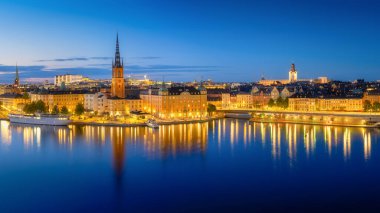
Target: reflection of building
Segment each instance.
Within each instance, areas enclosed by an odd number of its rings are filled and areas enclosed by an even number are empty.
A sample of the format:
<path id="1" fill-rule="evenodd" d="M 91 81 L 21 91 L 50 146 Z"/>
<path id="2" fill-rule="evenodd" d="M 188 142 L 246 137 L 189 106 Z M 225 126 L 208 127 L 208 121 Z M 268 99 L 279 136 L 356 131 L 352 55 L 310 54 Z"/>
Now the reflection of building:
<path id="1" fill-rule="evenodd" d="M 192 118 L 203 117 L 207 115 L 207 94 L 206 90 L 201 87 L 199 90 L 194 87 L 173 87 L 167 88 L 163 87 L 159 89 L 150 89 L 144 93 L 140 95 L 143 101 L 144 111 L 150 112 L 153 115 L 160 118 Z"/>

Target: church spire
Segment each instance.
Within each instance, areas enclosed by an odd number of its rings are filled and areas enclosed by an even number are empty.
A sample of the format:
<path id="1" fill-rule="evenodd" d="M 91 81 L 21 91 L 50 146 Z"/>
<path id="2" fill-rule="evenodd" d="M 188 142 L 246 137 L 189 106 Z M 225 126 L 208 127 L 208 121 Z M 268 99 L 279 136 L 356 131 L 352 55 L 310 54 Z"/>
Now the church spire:
<path id="1" fill-rule="evenodd" d="M 113 66 L 118 68 L 122 67 L 122 63 L 120 57 L 119 42 L 118 38 L 118 34 L 117 33 L 116 48 L 115 57 Z"/>
<path id="2" fill-rule="evenodd" d="M 16 64 L 16 72 L 15 83 L 14 81 L 15 86 L 19 86 L 19 72 L 17 62 Z"/>

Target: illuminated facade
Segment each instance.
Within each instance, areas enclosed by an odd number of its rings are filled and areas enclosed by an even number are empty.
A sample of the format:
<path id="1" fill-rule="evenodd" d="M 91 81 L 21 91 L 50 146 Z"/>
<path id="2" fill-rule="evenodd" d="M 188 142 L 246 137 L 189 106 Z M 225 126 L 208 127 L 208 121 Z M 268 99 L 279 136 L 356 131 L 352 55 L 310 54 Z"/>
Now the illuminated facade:
<path id="1" fill-rule="evenodd" d="M 82 75 L 78 75 L 66 74 L 64 75 L 56 75 L 54 78 L 54 84 L 57 86 L 61 86 L 62 84 L 63 83 L 68 85 L 74 83 L 81 82 L 83 80 L 83 76 Z"/>
<path id="2" fill-rule="evenodd" d="M 150 89 L 141 94 L 140 96 L 143 101 L 143 110 L 152 114 L 153 116 L 165 119 L 166 118 L 201 118 L 207 116 L 207 93 L 205 89 L 197 89 L 194 87 L 176 87 L 164 88 L 157 89 Z"/>
<path id="3" fill-rule="evenodd" d="M 5 94 L 0 95 L 0 104 L 5 108 L 11 111 L 18 110 L 22 110 L 25 104 L 29 103 L 31 99 L 23 98 L 23 96 L 19 94 L 9 93 L 7 93 Z"/>
<path id="4" fill-rule="evenodd" d="M 295 68 L 295 64 L 293 63 L 291 66 L 291 67 L 289 71 L 289 82 L 292 83 L 297 81 L 297 72 Z"/>
<path id="5" fill-rule="evenodd" d="M 362 111 L 363 109 L 363 104 L 362 99 L 358 98 L 289 98 L 289 109 L 293 111 Z"/>
<path id="6" fill-rule="evenodd" d="M 120 99 L 114 98 L 116 99 L 110 98 L 112 99 L 108 99 L 108 103 L 110 115 L 116 116 L 121 115 L 129 115 L 131 111 L 142 111 L 143 107 L 142 106 L 142 100 L 140 99 Z"/>
<path id="7" fill-rule="evenodd" d="M 111 95 L 112 97 L 121 98 L 125 98 L 125 85 L 124 72 L 124 68 L 123 63 L 120 56 L 119 45 L 118 37 L 117 35 L 115 58 L 112 65 L 112 78 L 111 91 Z"/>
<path id="8" fill-rule="evenodd" d="M 31 101 L 35 101 L 42 100 L 48 107 L 50 112 L 52 110 L 55 105 L 57 105 L 60 110 L 64 105 L 68 108 L 69 112 L 74 112 L 77 105 L 78 104 L 84 104 L 84 92 L 78 91 L 53 91 L 55 92 L 43 93 L 33 93 L 30 95 L 31 99 Z"/>

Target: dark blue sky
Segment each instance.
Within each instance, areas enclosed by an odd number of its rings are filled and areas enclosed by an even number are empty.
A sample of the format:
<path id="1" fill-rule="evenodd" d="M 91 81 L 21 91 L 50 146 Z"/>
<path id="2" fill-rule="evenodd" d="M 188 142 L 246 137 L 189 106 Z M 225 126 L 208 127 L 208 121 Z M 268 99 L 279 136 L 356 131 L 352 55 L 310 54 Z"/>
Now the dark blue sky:
<path id="1" fill-rule="evenodd" d="M 267 78 L 286 78 L 290 64 L 294 62 L 301 78 L 312 78 L 320 76 L 327 76 L 334 79 L 351 80 L 362 78 L 369 80 L 380 80 L 380 45 L 379 38 L 380 26 L 380 1 L 345 0 L 337 1 L 329 0 L 309 1 L 213 1 L 209 0 L 196 1 L 155 1 L 143 0 L 129 1 L 115 0 L 111 2 L 105 0 L 77 1 L 71 0 L 59 1 L 37 0 L 1 0 L 0 5 L 0 82 L 8 81 L 13 78 L 14 66 L 17 62 L 20 66 L 21 76 L 25 81 L 37 78 L 50 78 L 57 74 L 66 73 L 76 73 L 95 78 L 110 78 L 111 58 L 114 53 L 116 32 L 119 32 L 122 55 L 126 64 L 126 73 L 136 75 L 147 74 L 153 78 L 180 81 L 190 81 L 210 78 L 217 81 L 257 81 L 262 74 Z"/>

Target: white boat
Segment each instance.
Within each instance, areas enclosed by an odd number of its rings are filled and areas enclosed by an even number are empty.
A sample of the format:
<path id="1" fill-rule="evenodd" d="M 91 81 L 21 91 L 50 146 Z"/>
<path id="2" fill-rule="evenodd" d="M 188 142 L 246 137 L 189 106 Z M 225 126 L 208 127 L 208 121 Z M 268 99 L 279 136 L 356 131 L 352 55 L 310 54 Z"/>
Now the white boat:
<path id="1" fill-rule="evenodd" d="M 44 125 L 61 126 L 65 126 L 71 123 L 71 121 L 69 118 L 69 116 L 61 115 L 41 114 L 31 115 L 13 114 L 9 114 L 9 119 L 11 123 L 29 124 L 36 125 Z"/>
<path id="2" fill-rule="evenodd" d="M 147 126 L 153 128 L 159 128 L 159 126 L 155 120 L 153 119 L 148 119 L 146 123 Z"/>

